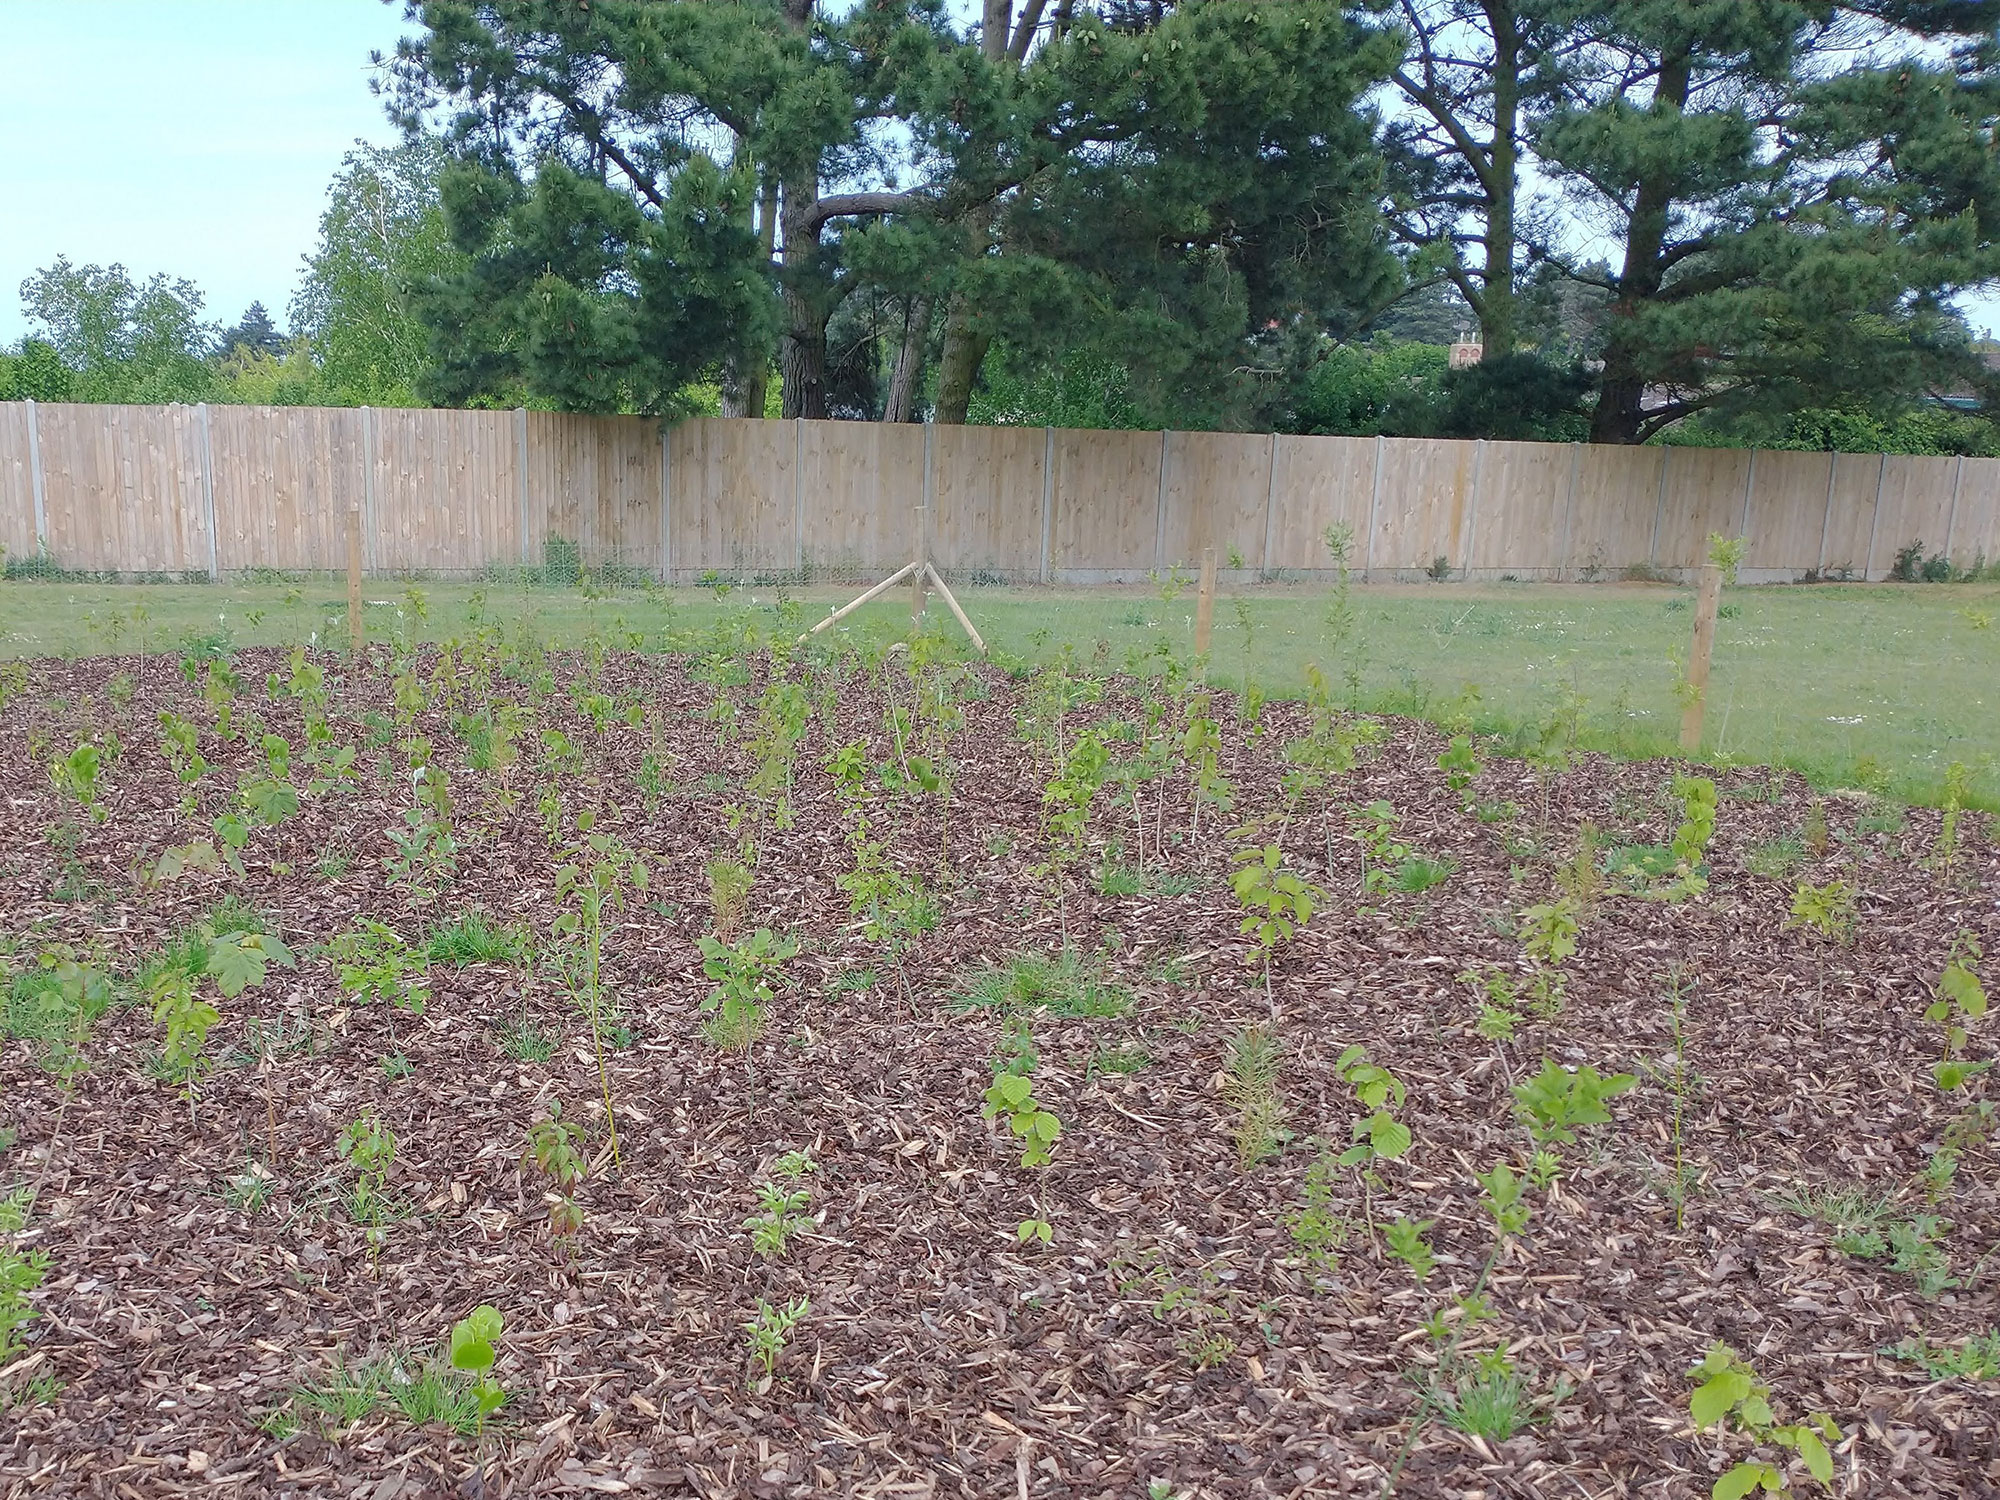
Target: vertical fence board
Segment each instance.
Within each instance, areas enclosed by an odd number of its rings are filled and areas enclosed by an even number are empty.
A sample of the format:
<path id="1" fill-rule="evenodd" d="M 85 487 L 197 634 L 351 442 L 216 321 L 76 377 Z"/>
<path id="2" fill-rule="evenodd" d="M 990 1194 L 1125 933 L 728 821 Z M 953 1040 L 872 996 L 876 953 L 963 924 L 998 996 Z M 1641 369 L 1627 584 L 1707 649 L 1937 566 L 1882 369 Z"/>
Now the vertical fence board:
<path id="1" fill-rule="evenodd" d="M 1664 451 L 1657 448 L 1626 448 L 1585 444 L 1578 453 L 1568 575 L 1583 582 L 1619 577 L 1625 570 L 1650 563 Z"/>
<path id="2" fill-rule="evenodd" d="M 1559 549 L 1573 455 L 1567 445 L 1489 441 L 1480 477 L 1478 529 L 1463 566 L 1481 575 L 1504 575 L 1522 578 L 1553 577 L 1561 562 Z"/>
<path id="3" fill-rule="evenodd" d="M 803 514 L 803 550 L 814 574 L 826 573 L 844 581 L 863 581 L 892 572 L 907 562 L 914 509 L 923 499 L 925 430 L 920 424 L 807 421 L 799 428 L 800 492 Z"/>
<path id="4" fill-rule="evenodd" d="M 1957 518 L 1953 532 L 1952 561 L 1958 568 L 1987 567 L 2000 563 L 2000 460 L 1968 459 L 1960 483 Z"/>
<path id="5" fill-rule="evenodd" d="M 1044 428 L 941 425 L 933 430 L 933 507 L 928 546 L 939 569 L 988 580 L 1034 581 L 1039 575 L 1043 540 L 1043 502 L 1052 438 Z"/>
<path id="6" fill-rule="evenodd" d="M 1275 575 L 1294 570 L 1317 572 L 1333 566 L 1324 541 L 1329 527 L 1345 525 L 1353 537 L 1352 564 L 1358 571 L 1364 558 L 1377 446 L 1372 438 L 1285 436 L 1276 441 L 1271 489 L 1272 517 L 1272 569 Z"/>
<path id="7" fill-rule="evenodd" d="M 1384 442 L 1380 502 L 1376 508 L 1372 567 L 1395 574 L 1429 569 L 1440 556 L 1454 569 L 1464 565 L 1469 525 L 1469 511 L 1477 450 L 1473 442 L 1440 443 L 1422 439 L 1390 438 Z"/>
<path id="8" fill-rule="evenodd" d="M 25 402 L 0 402 L 0 545 L 7 560 L 22 561 L 36 555 L 33 484 L 29 450 L 29 405 Z"/>
<path id="9" fill-rule="evenodd" d="M 1158 432 L 1058 430 L 1055 436 L 1052 572 L 1079 582 L 1142 578 L 1153 568 L 1162 470 L 1163 440 Z"/>
<path id="10" fill-rule="evenodd" d="M 1707 554 L 1707 537 L 1712 533 L 1733 539 L 1742 520 L 1743 497 L 1752 478 L 1750 452 L 1743 450 L 1678 447 L 1673 449 L 1671 464 L 1665 476 L 1664 499 L 1653 561 L 1656 567 L 1691 575 L 1699 570 Z"/>
<path id="11" fill-rule="evenodd" d="M 1268 434 L 1172 432 L 1168 433 L 1160 564 L 1196 570 L 1204 547 L 1213 547 L 1224 564 L 1261 572 L 1264 565 L 1265 537 L 1272 483 L 1272 441 Z M 1243 560 L 1238 565 L 1228 562 L 1232 552 Z"/>
<path id="12" fill-rule="evenodd" d="M 1825 512 L 1825 535 L 1821 560 L 1823 572 L 1830 577 L 1866 578 L 1871 539 L 1875 533 L 1876 500 L 1885 478 L 1882 455 L 1835 454 L 1830 499 Z"/>
<path id="13" fill-rule="evenodd" d="M 1738 577 L 1745 582 L 1792 580 L 1818 565 L 1833 454 L 1762 449 L 1757 455 L 1746 530 L 1748 544 Z"/>
<path id="14" fill-rule="evenodd" d="M 1869 578 L 1887 578 L 1899 551 L 1911 543 L 1921 543 L 1924 558 L 1944 553 L 1951 516 L 1951 499 L 1959 460 L 1952 456 L 1887 456 L 1882 473 L 1880 518 L 1874 529 L 1874 542 L 1867 565 Z"/>

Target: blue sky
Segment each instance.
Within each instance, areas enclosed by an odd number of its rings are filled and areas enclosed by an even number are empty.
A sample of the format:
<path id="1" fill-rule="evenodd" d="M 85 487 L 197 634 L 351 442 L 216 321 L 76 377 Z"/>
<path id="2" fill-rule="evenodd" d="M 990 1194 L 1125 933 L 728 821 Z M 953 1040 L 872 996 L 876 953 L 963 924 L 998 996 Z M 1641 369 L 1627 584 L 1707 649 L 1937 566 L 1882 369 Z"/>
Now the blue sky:
<path id="1" fill-rule="evenodd" d="M 191 279 L 206 293 L 208 317 L 232 323 L 252 300 L 262 300 L 282 324 L 303 256 L 314 242 L 326 187 L 342 156 L 357 139 L 390 145 L 398 136 L 369 87 L 371 49 L 390 50 L 403 30 L 402 7 L 375 0 L 0 0 L 0 49 L 7 79 L 0 89 L 0 169 L 0 343 L 13 343 L 26 329 L 17 292 L 22 279 L 65 253 L 75 263 L 123 263 L 136 279 L 159 271 Z"/>
<path id="2" fill-rule="evenodd" d="M 27 331 L 17 292 L 22 279 L 64 254 L 77 264 L 122 262 L 137 280 L 159 271 L 193 280 L 207 296 L 207 317 L 232 323 L 252 300 L 262 300 L 282 325 L 303 256 L 313 245 L 326 187 L 343 154 L 358 140 L 387 145 L 398 137 L 369 88 L 371 49 L 390 50 L 403 30 L 402 5 L 373 0 L 0 0 L 0 53 L 8 64 L 0 95 L 0 343 L 9 345 Z M 2000 295 L 1988 293 L 1964 304 L 1973 326 L 2000 328 Z"/>

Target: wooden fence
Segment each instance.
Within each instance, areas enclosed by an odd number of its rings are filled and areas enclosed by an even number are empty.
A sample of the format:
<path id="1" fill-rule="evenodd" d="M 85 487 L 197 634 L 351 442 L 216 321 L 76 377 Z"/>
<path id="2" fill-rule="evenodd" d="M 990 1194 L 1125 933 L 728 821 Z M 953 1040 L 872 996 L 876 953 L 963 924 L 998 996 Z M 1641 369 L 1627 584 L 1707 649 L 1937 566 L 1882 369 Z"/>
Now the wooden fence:
<path id="1" fill-rule="evenodd" d="M 679 423 L 530 412 L 0 403 L 0 544 L 13 564 L 39 557 L 48 569 L 126 577 L 219 578 L 258 569 L 299 572 L 343 570 L 347 508 L 361 508 L 366 569 L 375 574 L 473 574 L 582 566 L 687 583 L 704 576 L 847 580 L 889 571 L 909 559 L 919 505 L 937 565 L 962 579 L 1062 583 L 1123 581 L 1194 562 L 1211 545 L 1238 579 L 1319 577 L 1329 569 L 1328 528 L 1351 527 L 1355 565 L 1368 578 L 1613 579 L 1641 572 L 1684 575 L 1700 563 L 1709 532 L 1747 536 L 1746 581 L 1888 576 L 1898 551 L 1916 540 L 1962 567 L 2000 558 L 2000 460 L 1528 443 L 705 419 Z"/>

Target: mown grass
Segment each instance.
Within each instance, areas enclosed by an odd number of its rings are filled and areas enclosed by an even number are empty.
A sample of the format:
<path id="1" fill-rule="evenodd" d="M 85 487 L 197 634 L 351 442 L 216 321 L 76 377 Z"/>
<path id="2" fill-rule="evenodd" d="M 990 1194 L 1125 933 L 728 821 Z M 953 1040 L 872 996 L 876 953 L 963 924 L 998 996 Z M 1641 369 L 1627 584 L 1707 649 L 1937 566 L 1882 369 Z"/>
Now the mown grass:
<path id="1" fill-rule="evenodd" d="M 1248 677 L 1273 697 L 1303 692 L 1307 663 L 1319 662 L 1338 681 L 1353 673 L 1360 708 L 1434 718 L 1464 715 L 1483 733 L 1511 736 L 1547 722 L 1575 696 L 1582 744 L 1629 757 L 1675 754 L 1679 715 L 1676 656 L 1688 646 L 1692 592 L 1667 585 L 1357 586 L 1354 649 L 1338 663 L 1327 659 L 1325 590 L 1276 585 L 1241 588 L 1218 601 L 1210 680 L 1239 688 Z M 1724 763 L 1789 765 L 1824 785 L 1864 785 L 1909 801 L 1936 801 L 1951 762 L 1986 768 L 1974 781 L 1974 801 L 2000 807 L 2000 588 L 1989 584 L 1795 586 L 1731 590 L 1717 634 L 1705 756 Z M 0 584 L 0 657 L 173 651 L 195 638 L 236 646 L 344 640 L 344 598 L 338 584 L 110 585 L 51 582 Z M 465 634 L 478 619 L 559 647 L 596 632 L 609 642 L 656 646 L 671 633 L 700 633 L 729 621 L 800 630 L 855 589 L 741 587 L 718 599 L 709 589 L 619 590 L 600 595 L 506 584 L 421 583 L 425 618 L 418 620 L 401 585 L 375 581 L 368 588 L 371 639 L 400 630 L 427 640 Z M 1065 647 L 1114 669 L 1164 644 L 1185 653 L 1192 632 L 1193 596 L 1137 587 L 1084 590 L 966 588 L 959 597 L 998 654 L 1029 661 L 1052 661 Z M 908 631 L 907 596 L 898 591 L 842 623 L 849 639 L 880 645 Z"/>

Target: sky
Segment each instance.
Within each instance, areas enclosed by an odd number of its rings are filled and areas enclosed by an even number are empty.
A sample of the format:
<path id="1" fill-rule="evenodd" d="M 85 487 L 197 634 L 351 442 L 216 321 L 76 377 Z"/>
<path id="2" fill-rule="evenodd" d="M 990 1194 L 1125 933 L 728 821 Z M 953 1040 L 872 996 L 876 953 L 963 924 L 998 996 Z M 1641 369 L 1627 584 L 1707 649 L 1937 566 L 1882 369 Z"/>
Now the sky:
<path id="1" fill-rule="evenodd" d="M 0 56 L 8 64 L 0 94 L 0 169 L 0 345 L 10 345 L 28 331 L 17 291 L 22 280 L 65 254 L 75 264 L 121 262 L 137 282 L 157 272 L 191 280 L 205 293 L 208 319 L 233 324 L 253 300 L 262 302 L 282 327 L 304 255 L 313 247 L 326 188 L 343 155 L 359 141 L 388 146 L 398 138 L 370 87 L 370 50 L 390 51 L 404 28 L 402 4 L 370 0 L 0 0 Z M 1961 303 L 1973 328 L 2000 328 L 2000 294 L 1987 293 Z"/>
<path id="2" fill-rule="evenodd" d="M 390 50 L 403 30 L 402 5 L 373 0 L 0 0 L 0 50 L 6 82 L 0 94 L 0 290 L 0 344 L 11 344 L 27 331 L 17 291 L 21 280 L 65 254 L 76 264 L 122 262 L 136 281 L 159 271 L 194 281 L 207 296 L 206 317 L 232 324 L 253 300 L 261 300 L 282 325 L 334 171 L 357 140 L 388 146 L 399 138 L 369 86 L 371 49 Z"/>

